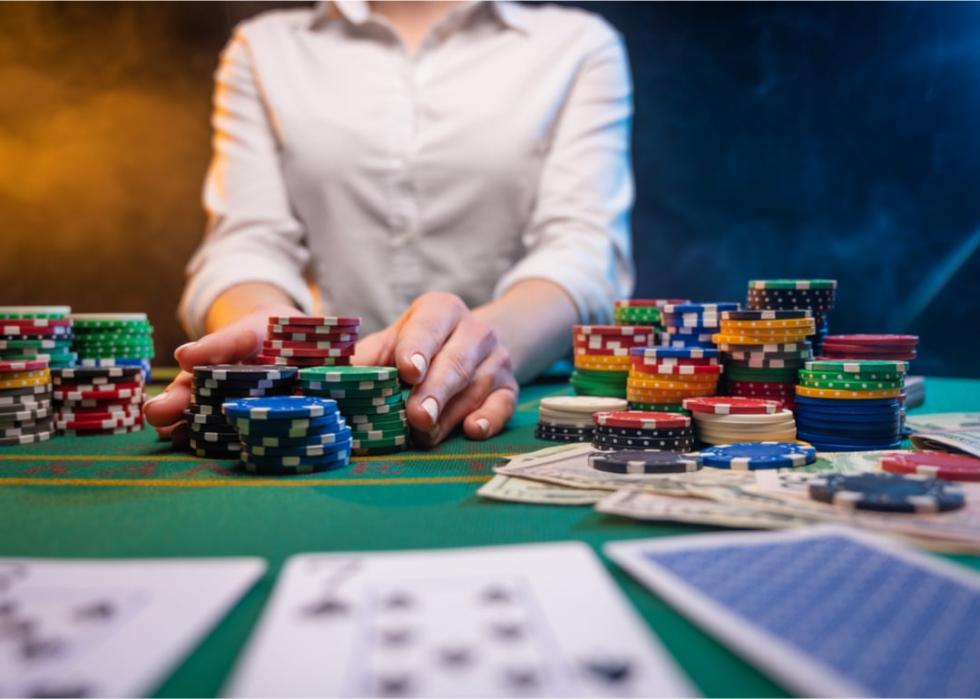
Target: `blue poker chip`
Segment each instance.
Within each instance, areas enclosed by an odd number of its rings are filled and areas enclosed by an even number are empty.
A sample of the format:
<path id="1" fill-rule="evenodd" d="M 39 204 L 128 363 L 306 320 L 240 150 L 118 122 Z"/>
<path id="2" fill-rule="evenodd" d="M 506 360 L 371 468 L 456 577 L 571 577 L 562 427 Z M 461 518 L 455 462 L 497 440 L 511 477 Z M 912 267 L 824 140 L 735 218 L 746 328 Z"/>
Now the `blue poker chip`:
<path id="1" fill-rule="evenodd" d="M 841 452 L 864 451 L 879 451 L 897 449 L 901 448 L 901 441 L 886 443 L 850 444 L 843 444 L 836 441 L 832 442 L 813 439 L 808 441 L 816 449 L 821 452 Z"/>
<path id="2" fill-rule="evenodd" d="M 708 314 L 717 313 L 723 311 L 736 311 L 740 309 L 740 304 L 736 302 L 723 302 L 695 303 L 676 304 L 666 304 L 662 309 L 664 313 L 697 313 Z"/>
<path id="3" fill-rule="evenodd" d="M 296 468 L 308 466 L 343 465 L 349 461 L 350 449 L 342 449 L 315 456 L 263 456 L 255 454 L 247 450 L 241 451 L 241 459 L 244 464 L 267 468 Z"/>
<path id="4" fill-rule="evenodd" d="M 352 445 L 351 433 L 348 428 L 338 440 L 325 443 L 310 443 L 302 445 L 281 446 L 277 447 L 265 446 L 258 444 L 248 444 L 246 448 L 249 454 L 259 457 L 282 457 L 286 456 L 309 457 L 327 457 L 341 451 L 349 451 Z"/>
<path id="5" fill-rule="evenodd" d="M 308 396 L 274 396 L 270 397 L 244 398 L 223 403 L 223 413 L 233 419 L 247 418 L 256 421 L 302 418 L 316 418 L 335 414 L 337 410 L 337 403 L 334 399 Z"/>
<path id="6" fill-rule="evenodd" d="M 965 497 L 963 489 L 946 481 L 926 477 L 880 473 L 866 473 L 855 475 L 835 474 L 811 480 L 808 487 L 810 498 L 847 509 L 861 509 L 892 512 L 925 513 L 955 510 L 965 506 Z"/>
<path id="7" fill-rule="evenodd" d="M 273 420 L 251 420 L 247 418 L 238 418 L 232 419 L 232 423 L 241 435 L 248 437 L 259 436 L 300 437 L 305 435 L 320 434 L 326 432 L 335 432 L 341 428 L 342 422 L 338 414 L 315 418 L 300 418 Z"/>
<path id="8" fill-rule="evenodd" d="M 735 470 L 750 470 L 797 467 L 812 463 L 816 460 L 816 449 L 806 445 L 789 442 L 743 442 L 731 444 L 719 445 L 703 450 L 701 454 L 705 466 Z"/>
<path id="9" fill-rule="evenodd" d="M 796 396 L 796 402 L 801 405 L 811 406 L 840 407 L 850 409 L 862 408 L 873 409 L 880 408 L 883 406 L 899 406 L 899 402 L 894 398 L 858 399 L 851 400 L 843 399 L 831 399 L 815 398 L 804 396 Z"/>
<path id="10" fill-rule="evenodd" d="M 825 442 L 846 445 L 858 446 L 865 445 L 892 444 L 901 441 L 901 436 L 898 430 L 894 430 L 888 433 L 867 433 L 847 434 L 831 431 L 815 431 L 797 426 L 797 438 L 812 444 L 816 442 Z"/>
<path id="11" fill-rule="evenodd" d="M 709 348 L 685 348 L 663 347 L 636 347 L 630 349 L 630 354 L 634 356 L 641 356 L 647 358 L 686 358 L 690 359 L 694 358 L 698 359 L 703 358 L 718 358 L 722 355 L 719 350 L 713 347 Z"/>
<path id="12" fill-rule="evenodd" d="M 855 423 L 865 422 L 870 423 L 877 423 L 895 421 L 900 419 L 900 411 L 896 408 L 890 408 L 886 410 L 848 410 L 844 407 L 840 410 L 816 409 L 797 405 L 797 417 L 810 418 L 826 421 L 825 420 Z"/>

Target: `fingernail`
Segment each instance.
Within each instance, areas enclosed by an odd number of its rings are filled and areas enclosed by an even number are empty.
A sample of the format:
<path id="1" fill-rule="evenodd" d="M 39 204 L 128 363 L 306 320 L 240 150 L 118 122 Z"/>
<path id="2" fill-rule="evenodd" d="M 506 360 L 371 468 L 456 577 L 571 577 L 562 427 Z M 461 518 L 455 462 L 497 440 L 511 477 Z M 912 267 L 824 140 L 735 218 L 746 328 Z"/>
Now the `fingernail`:
<path id="1" fill-rule="evenodd" d="M 143 409 L 145 410 L 147 406 L 160 400 L 161 399 L 166 398 L 167 392 L 165 389 L 164 391 L 157 395 L 145 401 L 143 405 Z"/>
<path id="2" fill-rule="evenodd" d="M 475 421 L 479 427 L 484 436 L 486 436 L 489 434 L 490 426 L 490 421 L 486 418 L 480 418 Z"/>
<path id="3" fill-rule="evenodd" d="M 421 353 L 416 353 L 411 356 L 410 361 L 417 369 L 419 373 L 419 380 L 423 379 L 427 366 L 426 358 Z"/>
<path id="4" fill-rule="evenodd" d="M 179 361 L 179 357 L 182 352 L 187 348 L 197 343 L 192 341 L 183 344 L 177 348 L 174 352 L 174 358 Z"/>
<path id="5" fill-rule="evenodd" d="M 437 401 L 432 397 L 428 397 L 422 401 L 421 406 L 430 417 L 433 423 L 437 423 L 439 410 Z"/>

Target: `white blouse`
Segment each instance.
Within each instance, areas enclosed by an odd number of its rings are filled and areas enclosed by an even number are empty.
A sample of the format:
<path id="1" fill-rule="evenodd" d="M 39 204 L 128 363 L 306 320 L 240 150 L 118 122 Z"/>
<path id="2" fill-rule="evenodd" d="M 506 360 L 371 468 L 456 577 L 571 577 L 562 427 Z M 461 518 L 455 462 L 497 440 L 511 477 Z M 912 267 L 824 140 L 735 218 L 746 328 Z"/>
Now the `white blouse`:
<path id="1" fill-rule="evenodd" d="M 394 321 L 418 294 L 431 290 L 454 292 L 472 307 L 487 302 L 521 280 L 540 277 L 557 283 L 575 300 L 583 323 L 608 320 L 613 300 L 631 292 L 634 277 L 629 226 L 633 187 L 630 163 L 631 81 L 622 39 L 602 18 L 574 8 L 467 2 L 431 29 L 412 57 L 384 17 L 372 15 L 367 2 L 339 2 L 265 13 L 240 25 L 222 55 L 216 78 L 213 118 L 214 154 L 203 193 L 209 221 L 207 236 L 190 262 L 180 315 L 192 337 L 202 334 L 208 308 L 223 291 L 241 282 L 268 282 L 283 289 L 307 312 L 364 316 L 364 331 L 374 331 Z"/>

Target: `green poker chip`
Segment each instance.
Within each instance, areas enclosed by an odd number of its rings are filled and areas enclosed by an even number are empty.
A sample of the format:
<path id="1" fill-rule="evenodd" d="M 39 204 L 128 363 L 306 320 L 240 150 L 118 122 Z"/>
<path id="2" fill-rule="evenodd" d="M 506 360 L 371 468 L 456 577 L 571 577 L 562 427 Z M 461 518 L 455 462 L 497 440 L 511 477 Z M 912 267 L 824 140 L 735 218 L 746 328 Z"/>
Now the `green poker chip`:
<path id="1" fill-rule="evenodd" d="M 904 382 L 869 381 L 857 380 L 852 381 L 840 380 L 831 381 L 807 379 L 801 378 L 799 382 L 800 385 L 812 388 L 840 390 L 889 390 L 900 389 L 904 387 Z"/>
<path id="2" fill-rule="evenodd" d="M 308 380 L 332 383 L 354 383 L 362 381 L 377 381 L 392 380 L 397 378 L 398 374 L 396 367 L 372 366 L 319 366 L 315 367 L 308 367 L 300 369 L 300 380 Z"/>
<path id="3" fill-rule="evenodd" d="M 862 381 L 895 383 L 900 385 L 904 385 L 904 374 L 888 372 L 870 372 L 851 373 L 827 371 L 819 371 L 800 369 L 799 374 L 801 380 L 820 381 L 845 381 L 849 382 Z"/>
<path id="4" fill-rule="evenodd" d="M 906 373 L 908 369 L 908 362 L 896 360 L 815 360 L 806 362 L 805 369 L 812 371 L 822 371 L 841 372 L 847 374 L 865 374 L 879 372 L 902 374 Z"/>
<path id="5" fill-rule="evenodd" d="M 72 312 L 69 306 L 0 306 L 0 319 L 60 319 L 65 318 Z"/>
<path id="6" fill-rule="evenodd" d="M 749 280 L 749 289 L 778 290 L 808 290 L 812 289 L 823 290 L 832 290 L 837 288 L 837 281 L 829 279 L 771 279 L 769 280 Z"/>

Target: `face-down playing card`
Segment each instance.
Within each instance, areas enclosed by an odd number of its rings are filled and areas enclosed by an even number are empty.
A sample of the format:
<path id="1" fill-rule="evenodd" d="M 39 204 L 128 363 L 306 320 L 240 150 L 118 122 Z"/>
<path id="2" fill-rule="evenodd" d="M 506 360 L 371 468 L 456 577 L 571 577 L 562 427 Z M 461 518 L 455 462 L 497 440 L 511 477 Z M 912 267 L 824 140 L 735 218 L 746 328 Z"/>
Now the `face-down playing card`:
<path id="1" fill-rule="evenodd" d="M 267 610 L 226 691 L 233 696 L 680 696 L 692 691 L 671 660 L 626 603 L 590 550 L 582 544 L 557 544 L 405 553 L 300 555 L 288 561 Z"/>

